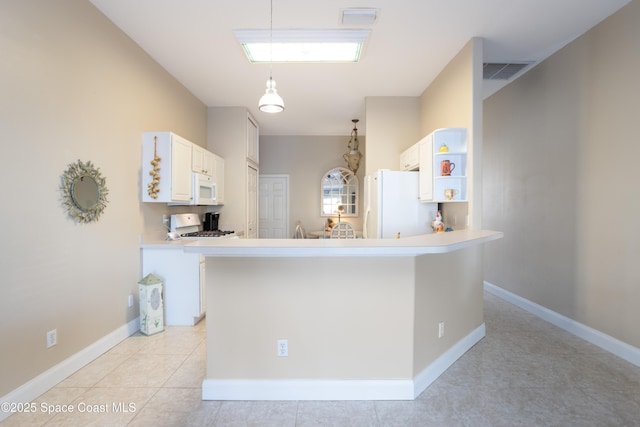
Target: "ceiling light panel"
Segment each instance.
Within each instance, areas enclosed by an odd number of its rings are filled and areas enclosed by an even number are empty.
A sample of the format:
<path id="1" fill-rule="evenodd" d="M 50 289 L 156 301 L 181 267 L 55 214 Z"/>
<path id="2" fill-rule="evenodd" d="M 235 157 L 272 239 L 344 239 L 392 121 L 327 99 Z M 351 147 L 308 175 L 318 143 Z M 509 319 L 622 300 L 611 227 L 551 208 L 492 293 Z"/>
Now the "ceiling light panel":
<path id="1" fill-rule="evenodd" d="M 242 46 L 250 62 L 311 62 L 357 62 L 370 30 L 366 29 L 310 30 L 299 30 L 273 30 L 272 40 L 268 30 L 233 30 L 234 34 Z"/>
<path id="2" fill-rule="evenodd" d="M 266 43 L 249 43 L 244 45 L 245 51 L 248 57 L 251 62 L 296 62 L 357 62 L 359 58 L 360 46 L 358 43 L 274 43 L 272 49 L 270 44 Z"/>

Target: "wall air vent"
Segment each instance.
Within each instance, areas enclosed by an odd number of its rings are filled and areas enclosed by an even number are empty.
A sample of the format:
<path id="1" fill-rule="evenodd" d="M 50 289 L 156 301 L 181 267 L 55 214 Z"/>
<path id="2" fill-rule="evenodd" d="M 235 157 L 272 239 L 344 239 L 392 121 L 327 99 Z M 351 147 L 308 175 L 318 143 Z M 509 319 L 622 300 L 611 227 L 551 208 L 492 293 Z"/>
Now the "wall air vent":
<path id="1" fill-rule="evenodd" d="M 504 62 L 500 63 L 483 63 L 483 79 L 488 80 L 508 80 L 525 68 L 532 64 L 532 62 Z"/>

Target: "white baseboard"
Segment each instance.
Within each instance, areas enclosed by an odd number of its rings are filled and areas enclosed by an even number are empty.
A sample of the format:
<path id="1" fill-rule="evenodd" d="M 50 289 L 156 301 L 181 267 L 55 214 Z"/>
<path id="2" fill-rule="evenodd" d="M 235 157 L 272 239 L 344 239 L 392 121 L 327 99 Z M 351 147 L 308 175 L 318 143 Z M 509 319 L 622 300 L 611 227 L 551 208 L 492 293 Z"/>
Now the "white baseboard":
<path id="1" fill-rule="evenodd" d="M 413 381 L 409 380 L 294 380 L 222 380 L 204 379 L 202 389 L 202 400 L 413 400 Z"/>
<path id="2" fill-rule="evenodd" d="M 446 352 L 438 358 L 414 378 L 414 398 L 417 397 L 443 373 L 461 357 L 465 353 L 486 336 L 484 323 L 477 328 L 457 343 Z"/>
<path id="3" fill-rule="evenodd" d="M 0 397 L 0 402 L 10 402 L 15 403 L 26 402 L 30 402 L 97 358 L 122 341 L 136 332 L 140 329 L 140 319 L 138 317 L 122 326 L 66 359 L 4 396 Z M 8 417 L 11 413 L 0 412 L 0 421 Z"/>
<path id="4" fill-rule="evenodd" d="M 632 346 L 626 343 L 592 328 L 544 307 L 490 283 L 484 280 L 484 287 L 486 291 L 525 310 L 526 311 L 599 347 L 635 365 L 640 367 L 640 349 Z"/>
<path id="5" fill-rule="evenodd" d="M 202 400 L 413 400 L 421 393 L 461 356 L 474 345 L 485 336 L 485 328 L 483 324 L 456 344 L 425 369 L 414 379 L 380 380 L 224 380 L 204 379 L 202 387 Z"/>

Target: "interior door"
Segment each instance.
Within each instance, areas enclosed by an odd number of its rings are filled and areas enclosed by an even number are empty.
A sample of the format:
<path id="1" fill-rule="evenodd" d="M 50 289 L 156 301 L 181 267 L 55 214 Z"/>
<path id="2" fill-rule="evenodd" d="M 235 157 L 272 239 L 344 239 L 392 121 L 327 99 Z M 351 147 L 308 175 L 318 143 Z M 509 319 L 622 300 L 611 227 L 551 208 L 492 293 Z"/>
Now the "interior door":
<path id="1" fill-rule="evenodd" d="M 289 175 L 260 175 L 259 180 L 259 238 L 289 238 L 289 203 L 288 189 L 289 187 Z"/>

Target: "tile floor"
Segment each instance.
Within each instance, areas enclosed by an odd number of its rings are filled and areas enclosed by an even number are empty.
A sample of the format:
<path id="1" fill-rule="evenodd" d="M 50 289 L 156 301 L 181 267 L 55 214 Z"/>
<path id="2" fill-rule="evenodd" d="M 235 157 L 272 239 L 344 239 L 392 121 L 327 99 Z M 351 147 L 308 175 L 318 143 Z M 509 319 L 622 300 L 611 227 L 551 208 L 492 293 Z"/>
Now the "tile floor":
<path id="1" fill-rule="evenodd" d="M 204 376 L 205 356 L 205 322 L 193 327 L 169 327 L 163 333 L 148 337 L 135 334 L 37 399 L 36 406 L 74 404 L 78 409 L 82 403 L 85 412 L 47 414 L 41 411 L 34 414 L 20 414 L 9 417 L 2 425 L 64 426 L 89 425 L 122 426 L 455 426 L 640 426 L 640 368 L 624 361 L 559 329 L 492 295 L 485 293 L 485 317 L 487 336 L 469 351 L 414 401 L 296 401 L 254 402 L 236 401 L 218 402 L 201 400 L 201 382 Z M 115 411 L 112 404 L 119 402 L 129 411 Z"/>

